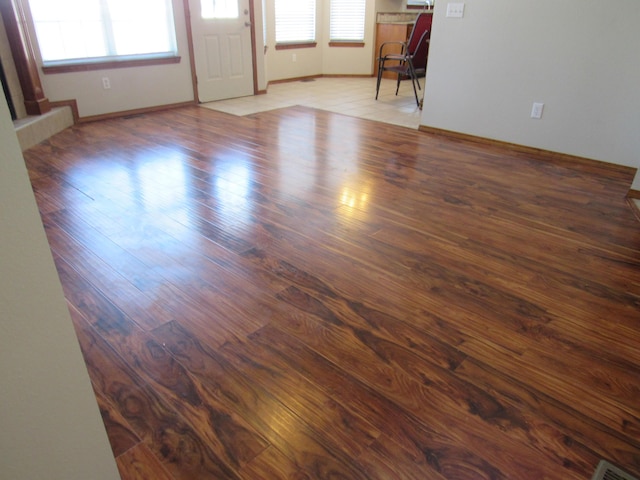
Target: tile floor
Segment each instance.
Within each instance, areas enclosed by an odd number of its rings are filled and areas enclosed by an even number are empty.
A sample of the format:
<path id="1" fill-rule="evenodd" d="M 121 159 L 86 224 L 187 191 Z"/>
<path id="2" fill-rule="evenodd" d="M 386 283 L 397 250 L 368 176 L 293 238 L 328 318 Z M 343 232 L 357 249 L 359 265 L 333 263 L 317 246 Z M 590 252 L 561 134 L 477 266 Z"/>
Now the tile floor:
<path id="1" fill-rule="evenodd" d="M 417 107 L 410 81 L 402 81 L 398 96 L 395 95 L 396 81 L 383 78 L 377 102 L 375 98 L 376 79 L 372 77 L 361 78 L 357 77 L 331 78 L 322 77 L 318 78 L 269 85 L 267 94 L 205 103 L 200 106 L 240 116 L 295 105 L 306 106 L 407 127 L 417 129 L 419 125 L 421 110 Z M 420 79 L 421 85 L 424 88 L 424 79 Z M 420 99 L 423 91 L 418 91 Z"/>

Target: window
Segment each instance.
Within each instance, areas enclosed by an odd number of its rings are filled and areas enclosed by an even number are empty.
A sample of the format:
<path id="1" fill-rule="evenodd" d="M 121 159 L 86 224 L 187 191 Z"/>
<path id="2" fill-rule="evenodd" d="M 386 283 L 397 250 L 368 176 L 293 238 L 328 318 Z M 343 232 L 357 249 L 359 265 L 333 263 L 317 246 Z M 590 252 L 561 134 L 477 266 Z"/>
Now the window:
<path id="1" fill-rule="evenodd" d="M 38 42 L 45 66 L 92 61 L 104 61 L 120 59 L 124 57 L 145 58 L 177 55 L 175 33 L 171 0 L 28 0 L 34 22 Z"/>
<path id="2" fill-rule="evenodd" d="M 331 0 L 330 7 L 330 42 L 362 42 L 364 39 L 365 25 L 365 12 L 366 0 Z"/>
<path id="3" fill-rule="evenodd" d="M 205 19 L 221 19 L 228 18 L 233 19 L 238 18 L 238 0 L 201 0 L 201 16 Z"/>
<path id="4" fill-rule="evenodd" d="M 276 18 L 275 31 L 277 44 L 288 43 L 311 43 L 315 42 L 316 27 L 316 0 L 275 0 L 275 14 Z"/>

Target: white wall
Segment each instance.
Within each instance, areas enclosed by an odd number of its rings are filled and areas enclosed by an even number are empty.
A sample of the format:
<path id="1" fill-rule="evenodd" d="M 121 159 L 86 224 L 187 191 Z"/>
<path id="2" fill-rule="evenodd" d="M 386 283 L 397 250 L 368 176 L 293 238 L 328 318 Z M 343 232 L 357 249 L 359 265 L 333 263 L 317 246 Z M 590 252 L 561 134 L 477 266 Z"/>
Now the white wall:
<path id="1" fill-rule="evenodd" d="M 141 67 L 56 74 L 41 74 L 41 80 L 46 96 L 52 101 L 76 99 L 80 116 L 84 117 L 103 114 L 192 101 L 193 93 L 183 0 L 173 0 L 178 53 L 182 61 L 178 64 L 147 66 Z M 103 90 L 102 77 L 110 78 L 111 89 Z"/>
<path id="2" fill-rule="evenodd" d="M 63 295 L 5 99 L 0 99 L 0 231 L 0 477 L 13 480 L 63 479 L 68 480 L 115 480 L 119 477 Z"/>
<path id="3" fill-rule="evenodd" d="M 364 47 L 329 47 L 330 10 L 330 2 L 327 0 L 322 3 L 322 19 L 321 24 L 323 28 L 324 40 L 319 46 L 322 48 L 322 69 L 321 73 L 327 75 L 343 75 L 347 74 L 358 75 L 370 75 L 373 71 L 373 49 L 375 45 L 376 13 L 375 1 L 368 1 L 366 5 L 365 30 Z"/>
<path id="4" fill-rule="evenodd" d="M 540 0 L 529 2 L 506 0 L 467 1 L 464 19 L 445 18 L 446 2 L 436 1 L 432 39 L 426 84 L 422 125 L 634 167 L 638 167 L 640 158 L 640 62 L 637 55 L 640 50 L 640 9 L 637 0 L 613 0 L 606 2 L 591 0 Z M 546 103 L 542 120 L 530 119 L 532 102 Z"/>
<path id="5" fill-rule="evenodd" d="M 266 24 L 266 38 L 267 52 L 265 56 L 267 80 L 269 81 L 307 76 L 318 75 L 322 73 L 322 44 L 324 37 L 321 22 L 317 21 L 317 39 L 318 45 L 314 48 L 308 48 L 280 50 L 275 50 L 275 0 L 265 0 Z M 321 4 L 318 4 L 316 14 L 317 20 L 321 18 L 322 12 Z M 296 62 L 292 60 L 294 53 L 296 56 Z"/>

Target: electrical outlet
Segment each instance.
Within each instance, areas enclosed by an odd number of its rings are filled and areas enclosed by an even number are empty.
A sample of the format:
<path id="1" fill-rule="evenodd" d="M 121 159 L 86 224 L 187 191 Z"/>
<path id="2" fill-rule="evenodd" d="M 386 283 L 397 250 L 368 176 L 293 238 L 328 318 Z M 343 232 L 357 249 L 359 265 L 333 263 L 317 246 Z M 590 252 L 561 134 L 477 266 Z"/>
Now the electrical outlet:
<path id="1" fill-rule="evenodd" d="M 544 103 L 540 103 L 534 102 L 532 107 L 531 114 L 531 118 L 536 119 L 541 119 L 542 117 L 544 107 Z"/>
<path id="2" fill-rule="evenodd" d="M 297 60 L 297 56 L 294 52 L 294 54 L 292 54 L 292 62 L 296 62 Z"/>
<path id="3" fill-rule="evenodd" d="M 110 81 L 111 80 L 107 77 L 103 77 L 102 80 L 103 89 L 105 89 L 106 90 L 111 88 Z"/>
<path id="4" fill-rule="evenodd" d="M 455 18 L 463 18 L 465 5 L 464 3 L 447 3 L 446 17 Z"/>

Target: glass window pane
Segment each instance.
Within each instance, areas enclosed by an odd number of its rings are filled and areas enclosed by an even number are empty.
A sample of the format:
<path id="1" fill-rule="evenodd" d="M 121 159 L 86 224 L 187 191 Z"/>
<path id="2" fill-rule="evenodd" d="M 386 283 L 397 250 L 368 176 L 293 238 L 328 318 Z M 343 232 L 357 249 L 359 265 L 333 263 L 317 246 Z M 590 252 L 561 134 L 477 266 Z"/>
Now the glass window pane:
<path id="1" fill-rule="evenodd" d="M 202 18 L 209 19 L 224 19 L 239 18 L 239 13 L 238 0 L 201 0 L 201 12 Z"/>
<path id="2" fill-rule="evenodd" d="M 99 0 L 61 0 L 57 3 L 46 0 L 31 0 L 30 5 L 41 52 L 44 60 L 73 59 L 105 55 L 107 50 L 104 41 L 104 37 Z"/>
<path id="3" fill-rule="evenodd" d="M 108 9 L 111 21 L 113 40 L 113 55 L 149 54 L 165 52 L 175 50 L 173 28 L 173 20 L 171 3 L 166 0 L 138 0 L 134 3 L 130 0 L 108 0 Z"/>
<path id="4" fill-rule="evenodd" d="M 175 30 L 171 0 L 28 0 L 31 10 L 39 46 L 44 62 L 110 57 L 122 55 L 176 54 Z"/>

